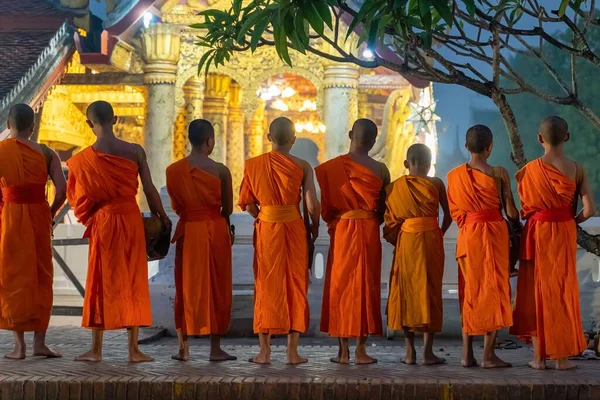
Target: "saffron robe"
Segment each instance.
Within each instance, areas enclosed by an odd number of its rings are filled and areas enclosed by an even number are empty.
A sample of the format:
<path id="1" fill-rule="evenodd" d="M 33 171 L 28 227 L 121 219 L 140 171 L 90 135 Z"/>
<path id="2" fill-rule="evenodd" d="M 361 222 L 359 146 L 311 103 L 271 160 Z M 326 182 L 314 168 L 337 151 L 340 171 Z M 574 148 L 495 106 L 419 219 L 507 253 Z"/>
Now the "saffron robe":
<path id="1" fill-rule="evenodd" d="M 442 298 L 442 287 L 444 267 L 444 259 L 443 236 L 438 222 L 439 198 L 438 188 L 428 179 L 415 176 L 404 176 L 387 186 L 387 191 L 384 234 L 386 240 L 395 245 L 394 259 L 391 272 L 389 297 L 387 306 L 388 328 L 401 331 L 405 326 L 415 331 L 421 331 L 434 333 L 442 330 L 443 311 Z"/>
<path id="2" fill-rule="evenodd" d="M 138 166 L 136 162 L 125 158 L 101 153 L 91 146 L 74 155 L 67 163 L 69 170 L 67 189 L 67 198 L 79 221 L 87 227 L 84 237 L 89 238 L 88 272 L 86 282 L 82 326 L 88 328 L 108 330 L 139 326 L 150 326 L 152 322 L 148 281 L 148 269 L 143 221 L 136 199 L 138 184 Z"/>
<path id="3" fill-rule="evenodd" d="M 456 256 L 459 266 L 459 299 L 461 308 L 463 332 L 470 335 L 483 335 L 512 325 L 512 315 L 510 299 L 509 254 L 510 246 L 507 226 L 500 211 L 500 202 L 495 181 L 493 177 L 464 164 L 451 171 L 448 175 L 448 200 L 452 217 L 459 227 L 456 252 Z"/>
<path id="4" fill-rule="evenodd" d="M 327 263 L 321 317 L 321 331 L 329 333 L 332 337 L 355 337 L 371 335 L 382 335 L 381 302 L 381 261 L 382 253 L 379 223 L 377 212 L 383 181 L 368 168 L 352 160 L 350 156 L 342 155 L 315 168 L 315 173 L 321 189 L 322 218 L 327 223 L 330 240 L 330 245 Z"/>
<path id="5" fill-rule="evenodd" d="M 45 331 L 49 323 L 53 300 L 53 268 L 51 243 L 52 229 L 52 216 L 45 194 L 48 173 L 45 159 L 42 153 L 29 145 L 14 139 L 6 139 L 0 142 L 0 325 L 0 329 L 19 331 Z"/>
<path id="6" fill-rule="evenodd" d="M 175 267 L 175 314 L 176 328 L 186 335 L 223 335 L 229 330 L 232 302 L 232 258 L 229 229 L 226 219 L 221 215 L 221 182 L 219 178 L 197 168 L 190 168 L 189 160 L 185 158 L 169 166 L 166 171 L 166 185 L 171 201 L 172 208 L 180 218 L 172 240 L 176 244 Z"/>
<path id="7" fill-rule="evenodd" d="M 307 233 L 299 209 L 300 196 L 303 179 L 303 169 L 291 157 L 276 151 L 272 151 L 260 156 L 247 160 L 240 190 L 239 205 L 243 211 L 248 205 L 255 204 L 260 205 L 260 212 L 255 222 L 254 241 L 254 269 L 255 287 L 254 310 L 254 333 L 287 334 L 291 331 L 304 332 L 308 329 L 309 319 L 309 306 L 307 298 L 308 285 L 307 250 Z"/>
<path id="8" fill-rule="evenodd" d="M 522 207 L 521 216 L 527 221 L 522 236 L 521 256 L 514 313 L 515 324 L 509 332 L 521 336 L 537 337 L 539 356 L 545 358 L 558 359 L 580 354 L 587 348 L 582 324 L 576 263 L 577 237 L 576 227 L 571 208 L 577 184 L 552 166 L 537 158 L 517 173 L 518 189 Z"/>

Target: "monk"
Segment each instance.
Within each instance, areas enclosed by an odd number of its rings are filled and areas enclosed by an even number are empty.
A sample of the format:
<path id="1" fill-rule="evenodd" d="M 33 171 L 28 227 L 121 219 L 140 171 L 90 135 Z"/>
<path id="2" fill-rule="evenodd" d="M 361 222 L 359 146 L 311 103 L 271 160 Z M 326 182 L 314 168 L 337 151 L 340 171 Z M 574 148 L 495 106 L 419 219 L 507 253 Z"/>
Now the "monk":
<path id="1" fill-rule="evenodd" d="M 89 238 L 88 271 L 85 292 L 82 326 L 92 330 L 92 349 L 76 358 L 77 361 L 102 361 L 103 331 L 127 328 L 128 332 L 129 362 L 144 362 L 153 360 L 138 349 L 139 327 L 150 326 L 152 322 L 151 315 L 147 260 L 144 229 L 142 218 L 136 199 L 139 175 L 151 212 L 162 220 L 165 229 L 170 229 L 171 223 L 166 214 L 157 191 L 152 181 L 144 150 L 139 145 L 122 141 L 114 135 L 113 126 L 117 121 L 112 106 L 104 101 L 95 101 L 86 110 L 87 122 L 96 136 L 95 143 L 72 157 L 67 163 L 69 170 L 67 197 L 79 221 L 87 227 L 84 237 Z"/>
<path id="2" fill-rule="evenodd" d="M 424 332 L 424 340 L 423 365 L 445 364 L 445 359 L 436 356 L 433 352 L 434 335 L 442 330 L 443 311 L 442 286 L 444 267 L 443 236 L 452 223 L 444 184 L 441 179 L 428 176 L 431 166 L 432 154 L 430 149 L 423 144 L 415 144 L 409 147 L 404 165 L 410 174 L 398 179 L 387 187 L 387 192 L 384 234 L 385 239 L 395 246 L 395 251 L 390 280 L 390 290 L 387 307 L 388 327 L 394 330 L 404 330 L 406 345 L 406 356 L 402 363 L 413 366 L 417 360 L 414 342 L 415 332 Z M 441 205 L 444 215 L 440 228 L 437 216 Z"/>
<path id="3" fill-rule="evenodd" d="M 514 315 L 515 325 L 511 330 L 512 334 L 533 338 L 535 352 L 530 367 L 537 369 L 546 369 L 546 357 L 555 360 L 555 369 L 571 369 L 577 367 L 567 357 L 578 355 L 587 348 L 583 332 L 576 265 L 577 235 L 576 226 L 595 215 L 596 209 L 588 178 L 583 169 L 564 155 L 564 145 L 570 138 L 567 122 L 558 116 L 546 118 L 540 125 L 538 139 L 544 149 L 544 156 L 529 163 L 517 173 L 518 191 L 521 201 L 521 217 L 527 221 L 523 233 L 521 255 Z M 583 209 L 576 215 L 578 196 L 582 199 Z"/>
<path id="4" fill-rule="evenodd" d="M 320 207 L 317 197 L 312 170 L 309 163 L 289 154 L 295 140 L 295 126 L 289 119 L 280 116 L 271 123 L 267 137 L 272 144 L 272 152 L 247 160 L 239 198 L 239 205 L 256 219 L 254 238 L 255 253 L 254 260 L 255 293 L 254 314 L 254 332 L 259 335 L 260 353 L 249 361 L 260 364 L 270 364 L 270 339 L 272 334 L 288 334 L 287 364 L 299 364 L 308 361 L 297 353 L 299 334 L 307 330 L 309 322 L 309 306 L 307 298 L 308 282 L 308 247 L 307 232 L 299 208 L 301 193 L 310 215 L 310 240 L 314 242 L 318 235 Z"/>
<path id="5" fill-rule="evenodd" d="M 45 341 L 53 304 L 53 267 L 51 242 L 53 218 L 66 199 L 66 182 L 58 155 L 50 149 L 31 140 L 34 128 L 34 111 L 27 104 L 17 104 L 10 108 L 7 125 L 11 135 L 0 143 L 0 329 L 13 330 L 15 350 L 4 357 L 11 359 L 22 359 L 26 358 L 25 331 L 34 331 L 33 356 L 53 358 L 62 356 L 47 347 Z M 51 207 L 48 203 L 45 190 L 49 175 L 57 191 Z"/>
<path id="6" fill-rule="evenodd" d="M 454 169 L 448 175 L 448 200 L 451 213 L 459 228 L 457 243 L 456 256 L 459 266 L 459 298 L 462 314 L 463 344 L 462 367 L 471 367 L 477 365 L 473 353 L 472 338 L 479 335 L 484 335 L 483 368 L 493 368 L 510 367 L 511 364 L 503 361 L 495 353 L 495 344 L 498 330 L 512 325 L 512 319 L 509 278 L 510 268 L 509 256 L 510 248 L 508 226 L 502 215 L 502 211 L 512 220 L 518 219 L 518 211 L 515 206 L 507 171 L 503 168 L 490 166 L 487 162 L 493 147 L 493 136 L 491 130 L 483 125 L 475 125 L 467 131 L 465 146 L 471 156 L 469 162 Z M 494 175 L 500 175 L 505 189 L 499 194 Z M 503 202 L 506 210 L 500 210 Z M 505 197 L 501 203 L 500 195 Z"/>
<path id="7" fill-rule="evenodd" d="M 368 335 L 382 335 L 381 302 L 381 253 L 380 226 L 385 208 L 384 188 L 390 182 L 389 171 L 385 165 L 369 157 L 368 153 L 375 143 L 377 135 L 377 125 L 368 119 L 360 119 L 355 122 L 349 134 L 351 143 L 348 154 L 337 157 L 317 167 L 315 171 L 321 190 L 322 216 L 328 227 L 328 232 L 331 239 L 326 271 L 321 317 L 321 331 L 339 339 L 338 355 L 330 360 L 336 363 L 349 364 L 348 338 L 356 338 L 355 364 L 371 364 L 378 361 L 367 354 L 366 347 Z"/>
<path id="8" fill-rule="evenodd" d="M 232 304 L 232 255 L 233 235 L 230 231 L 229 219 L 233 209 L 232 179 L 229 169 L 221 163 L 213 161 L 209 157 L 215 146 L 214 129 L 210 121 L 199 119 L 191 122 L 188 128 L 188 135 L 192 148 L 189 156 L 170 165 L 166 171 L 167 188 L 173 209 L 180 218 L 172 242 L 176 242 L 175 269 L 175 320 L 179 343 L 179 352 L 172 359 L 184 361 L 189 359 L 188 336 L 211 335 L 210 361 L 236 360 L 220 348 L 220 339 L 229 329 Z"/>

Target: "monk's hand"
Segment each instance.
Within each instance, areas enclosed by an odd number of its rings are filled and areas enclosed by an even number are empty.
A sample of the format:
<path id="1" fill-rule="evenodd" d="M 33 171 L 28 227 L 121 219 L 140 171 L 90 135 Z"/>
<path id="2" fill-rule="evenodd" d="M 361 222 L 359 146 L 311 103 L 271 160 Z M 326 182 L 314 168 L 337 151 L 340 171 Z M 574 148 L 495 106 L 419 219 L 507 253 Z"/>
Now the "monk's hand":
<path id="1" fill-rule="evenodd" d="M 161 221 L 163 224 L 164 230 L 167 232 L 171 232 L 172 228 L 172 223 L 170 219 L 169 219 L 167 215 L 164 215 L 160 217 Z"/>
<path id="2" fill-rule="evenodd" d="M 233 246 L 235 242 L 235 227 L 234 225 L 230 225 L 230 234 L 231 246 Z"/>
<path id="3" fill-rule="evenodd" d="M 310 244 L 314 244 L 319 235 L 319 225 L 317 224 L 311 223 L 310 226 Z"/>

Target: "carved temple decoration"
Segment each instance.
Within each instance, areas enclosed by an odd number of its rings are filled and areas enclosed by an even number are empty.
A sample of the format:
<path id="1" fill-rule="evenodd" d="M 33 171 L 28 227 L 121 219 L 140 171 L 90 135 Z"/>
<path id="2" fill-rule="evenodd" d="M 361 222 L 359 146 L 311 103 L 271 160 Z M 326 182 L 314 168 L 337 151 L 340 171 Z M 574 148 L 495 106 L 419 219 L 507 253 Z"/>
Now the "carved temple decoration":
<path id="1" fill-rule="evenodd" d="M 226 148 L 226 164 L 229 168 L 231 172 L 234 198 L 234 204 L 237 204 L 241 182 L 243 177 L 244 157 L 244 114 L 241 105 L 241 89 L 238 83 L 232 82 L 229 88 L 229 103 L 227 127 Z"/>
<path id="2" fill-rule="evenodd" d="M 231 81 L 229 76 L 218 74 L 209 74 L 206 79 L 206 85 L 203 112 L 205 119 L 211 121 L 215 130 L 215 146 L 211 158 L 218 162 L 226 162 L 227 141 L 226 143 L 229 102 L 229 96 Z"/>

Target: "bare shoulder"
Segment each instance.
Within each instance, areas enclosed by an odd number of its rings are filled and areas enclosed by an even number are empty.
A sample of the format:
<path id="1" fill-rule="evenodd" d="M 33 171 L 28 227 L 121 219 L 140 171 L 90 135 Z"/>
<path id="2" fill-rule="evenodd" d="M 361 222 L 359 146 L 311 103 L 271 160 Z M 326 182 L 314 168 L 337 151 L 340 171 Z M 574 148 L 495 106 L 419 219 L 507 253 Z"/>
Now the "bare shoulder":
<path id="1" fill-rule="evenodd" d="M 231 179 L 231 174 L 230 170 L 225 164 L 217 162 L 215 162 L 219 175 L 221 179 Z"/>
<path id="2" fill-rule="evenodd" d="M 311 171 L 312 169 L 311 165 L 306 161 L 298 157 L 294 156 L 290 154 L 289 157 L 297 164 L 301 167 L 306 174 L 307 171 Z"/>

